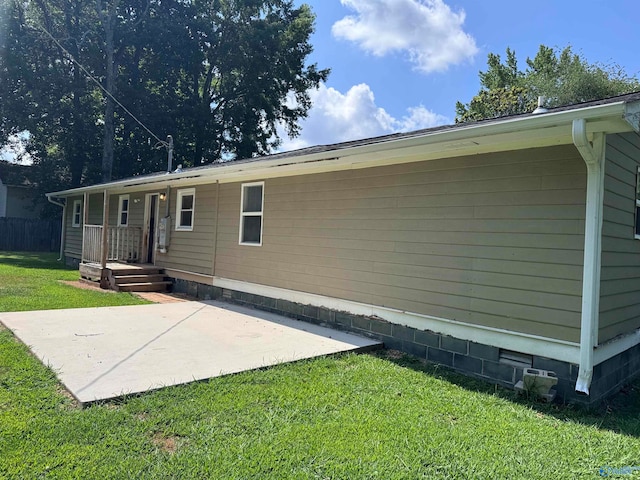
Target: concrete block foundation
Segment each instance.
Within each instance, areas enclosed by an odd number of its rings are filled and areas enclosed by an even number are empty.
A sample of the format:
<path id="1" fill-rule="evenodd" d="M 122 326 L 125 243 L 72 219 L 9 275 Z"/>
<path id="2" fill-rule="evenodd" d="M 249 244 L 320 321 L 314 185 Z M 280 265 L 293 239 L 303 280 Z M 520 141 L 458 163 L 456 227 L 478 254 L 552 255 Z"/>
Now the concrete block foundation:
<path id="1" fill-rule="evenodd" d="M 578 365 L 534 355 L 530 356 L 530 365 L 522 365 L 501 359 L 502 350 L 496 347 L 388 322 L 378 317 L 367 317 L 294 302 L 231 290 L 174 278 L 173 291 L 206 300 L 220 299 L 237 304 L 248 306 L 315 324 L 351 332 L 383 342 L 385 348 L 398 350 L 425 360 L 446 366 L 460 373 L 513 389 L 523 377 L 523 369 L 528 367 L 554 371 L 558 377 L 556 401 L 594 407 L 607 397 L 619 391 L 640 369 L 640 345 L 618 355 L 595 367 L 590 396 L 576 393 L 574 389 L 578 373 Z"/>

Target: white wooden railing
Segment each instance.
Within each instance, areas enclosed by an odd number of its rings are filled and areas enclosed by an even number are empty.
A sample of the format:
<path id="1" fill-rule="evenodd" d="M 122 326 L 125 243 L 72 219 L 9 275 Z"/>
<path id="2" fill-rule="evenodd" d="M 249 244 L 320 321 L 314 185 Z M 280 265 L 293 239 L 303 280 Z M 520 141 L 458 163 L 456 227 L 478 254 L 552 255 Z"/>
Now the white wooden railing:
<path id="1" fill-rule="evenodd" d="M 138 227 L 108 227 L 108 261 L 117 261 L 138 262 L 140 257 L 142 229 Z"/>
<path id="2" fill-rule="evenodd" d="M 119 227 L 109 226 L 107 229 L 107 241 L 106 245 L 107 251 L 106 261 L 115 261 L 138 262 L 140 257 L 142 238 L 142 229 L 139 227 Z M 102 259 L 102 230 L 104 228 L 100 225 L 85 225 L 84 228 L 82 261 L 85 263 L 101 263 Z"/>
<path id="3" fill-rule="evenodd" d="M 82 259 L 83 263 L 101 263 L 102 251 L 101 247 L 102 233 L 102 225 L 84 225 L 83 233 L 82 254 Z"/>

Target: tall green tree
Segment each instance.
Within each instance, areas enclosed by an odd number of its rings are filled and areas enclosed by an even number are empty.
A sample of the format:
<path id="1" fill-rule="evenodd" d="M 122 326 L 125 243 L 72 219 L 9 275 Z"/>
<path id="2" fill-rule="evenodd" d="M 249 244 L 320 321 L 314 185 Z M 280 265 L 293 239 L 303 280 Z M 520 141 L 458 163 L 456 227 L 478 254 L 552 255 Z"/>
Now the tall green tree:
<path id="1" fill-rule="evenodd" d="M 581 55 L 574 53 L 570 46 L 558 51 L 541 44 L 536 57 L 526 59 L 526 70 L 520 70 L 515 51 L 507 48 L 505 61 L 497 54 L 489 53 L 487 63 L 487 70 L 479 72 L 481 90 L 466 104 L 456 102 L 456 122 L 464 122 L 530 112 L 536 107 L 538 96 L 544 96 L 548 107 L 567 105 L 614 96 L 640 90 L 640 83 L 637 78 L 626 74 L 620 67 L 614 64 L 607 65 L 591 64 Z"/>
<path id="2" fill-rule="evenodd" d="M 0 143 L 5 143 L 8 136 L 23 131 L 30 132 L 27 148 L 37 168 L 48 163 L 45 178 L 62 185 L 78 186 L 86 178 L 86 167 L 99 151 L 96 123 L 100 113 L 100 103 L 95 94 L 95 88 L 64 52 L 68 51 L 80 62 L 89 64 L 91 57 L 100 54 L 87 39 L 91 34 L 95 19 L 92 15 L 93 5 L 85 0 L 69 0 L 71 1 L 31 2 L 6 1 L 1 3 L 0 38 L 0 102 L 4 127 Z M 45 30 L 60 41 L 54 42 Z"/>
<path id="3" fill-rule="evenodd" d="M 308 91 L 327 78 L 329 70 L 319 70 L 316 65 L 304 65 L 313 48 L 308 40 L 313 30 L 314 17 L 309 6 L 293 7 L 293 2 L 288 0 L 212 0 L 207 7 L 198 26 L 199 50 L 201 54 L 185 73 L 181 93 L 186 97 L 196 123 L 184 135 L 189 141 L 189 164 L 206 163 L 222 157 L 249 157 L 269 152 L 279 144 L 276 127 L 279 122 L 283 123 L 291 136 L 298 134 L 298 120 L 305 117 L 311 105 Z M 287 100 L 288 95 L 294 95 L 297 107 L 289 107 Z"/>
<path id="4" fill-rule="evenodd" d="M 269 153 L 279 142 L 276 126 L 283 123 L 290 135 L 298 134 L 298 122 L 311 108 L 309 91 L 327 78 L 329 72 L 307 62 L 312 47 L 309 41 L 315 18 L 307 4 L 296 8 L 291 0 L 39 0 L 26 4 L 18 0 L 0 0 L 0 73 L 0 145 L 14 132 L 29 131 L 28 150 L 46 180 L 56 177 L 57 187 L 69 187 L 164 169 L 166 152 L 152 148 L 157 140 L 172 134 L 176 144 L 176 162 L 187 166 Z M 126 113 L 105 90 L 115 97 L 136 119 Z M 88 78 L 87 72 L 101 83 L 102 89 Z M 296 98 L 295 107 L 291 107 L 290 96 Z M 72 58 L 84 66 L 81 70 Z"/>

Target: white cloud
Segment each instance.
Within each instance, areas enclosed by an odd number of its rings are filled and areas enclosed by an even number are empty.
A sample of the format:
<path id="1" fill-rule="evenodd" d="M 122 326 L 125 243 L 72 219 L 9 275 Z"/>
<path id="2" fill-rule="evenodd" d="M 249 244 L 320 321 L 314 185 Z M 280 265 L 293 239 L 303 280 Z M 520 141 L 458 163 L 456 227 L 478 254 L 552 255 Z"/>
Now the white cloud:
<path id="1" fill-rule="evenodd" d="M 451 119 L 435 113 L 422 106 L 409 108 L 406 115 L 399 119 L 395 118 L 384 109 L 376 105 L 374 94 L 368 85 L 363 83 L 352 87 L 344 94 L 322 83 L 319 88 L 310 92 L 313 105 L 307 118 L 300 122 L 301 134 L 298 138 L 289 139 L 282 128 L 278 129 L 283 142 L 278 151 L 288 151 L 315 145 L 330 144 L 400 132 L 416 130 L 451 123 Z"/>
<path id="2" fill-rule="evenodd" d="M 343 5 L 356 11 L 357 15 L 344 17 L 333 25 L 332 32 L 335 37 L 355 42 L 364 50 L 377 56 L 382 56 L 395 52 L 405 52 L 418 71 L 425 73 L 446 71 L 450 65 L 459 64 L 472 58 L 478 51 L 474 38 L 465 32 L 462 27 L 465 20 L 465 10 L 455 12 L 441 0 L 340 0 Z"/>

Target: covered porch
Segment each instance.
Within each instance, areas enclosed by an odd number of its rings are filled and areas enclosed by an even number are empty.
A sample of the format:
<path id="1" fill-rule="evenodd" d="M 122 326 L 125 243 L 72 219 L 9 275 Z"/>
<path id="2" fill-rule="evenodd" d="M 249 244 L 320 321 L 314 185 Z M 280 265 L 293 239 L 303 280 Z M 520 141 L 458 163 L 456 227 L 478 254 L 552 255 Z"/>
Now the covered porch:
<path id="1" fill-rule="evenodd" d="M 100 283 L 101 288 L 119 291 L 166 291 L 171 284 L 164 276 L 162 269 L 153 265 L 155 244 L 154 245 L 155 222 L 157 215 L 157 199 L 144 206 L 144 223 L 141 216 L 133 216 L 129 195 L 119 198 L 117 216 L 110 215 L 111 194 L 107 189 L 102 193 L 102 218 L 96 218 L 96 211 L 92 215 L 94 222 L 90 223 L 90 197 L 85 192 L 83 204 L 82 241 L 82 251 L 79 269 L 82 280 Z M 102 221 L 99 225 L 95 220 Z"/>

